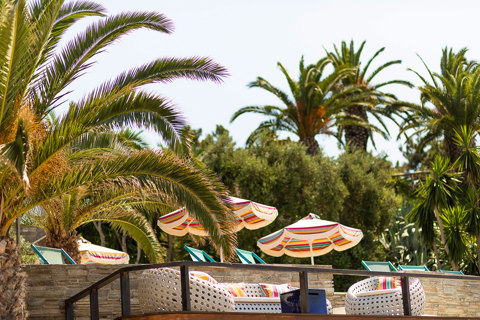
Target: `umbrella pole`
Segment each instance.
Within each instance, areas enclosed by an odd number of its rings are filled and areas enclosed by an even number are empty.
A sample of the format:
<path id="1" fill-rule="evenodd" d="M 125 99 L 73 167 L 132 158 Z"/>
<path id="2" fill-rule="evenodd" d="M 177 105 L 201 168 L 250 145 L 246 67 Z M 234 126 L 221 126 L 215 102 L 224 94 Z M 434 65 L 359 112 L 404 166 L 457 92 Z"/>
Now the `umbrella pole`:
<path id="1" fill-rule="evenodd" d="M 311 264 L 314 265 L 314 259 L 313 254 L 312 241 L 310 241 L 310 246 L 311 260 Z"/>
<path id="2" fill-rule="evenodd" d="M 224 262 L 223 253 L 223 248 L 224 247 L 220 246 L 220 259 L 222 263 Z"/>

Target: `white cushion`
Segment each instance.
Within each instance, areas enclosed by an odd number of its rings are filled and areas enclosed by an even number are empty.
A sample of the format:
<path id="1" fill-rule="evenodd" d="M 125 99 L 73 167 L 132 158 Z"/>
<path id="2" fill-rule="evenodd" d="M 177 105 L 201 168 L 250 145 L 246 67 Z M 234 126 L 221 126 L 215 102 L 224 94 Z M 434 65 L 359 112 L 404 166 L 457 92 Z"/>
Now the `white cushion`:
<path id="1" fill-rule="evenodd" d="M 280 298 L 278 297 L 234 297 L 234 302 L 237 303 L 280 303 Z"/>
<path id="2" fill-rule="evenodd" d="M 368 296 L 374 296 L 378 295 L 389 294 L 399 292 L 401 291 L 401 288 L 397 288 L 393 289 L 390 289 L 378 290 L 363 292 L 358 293 L 355 295 L 361 297 Z"/>

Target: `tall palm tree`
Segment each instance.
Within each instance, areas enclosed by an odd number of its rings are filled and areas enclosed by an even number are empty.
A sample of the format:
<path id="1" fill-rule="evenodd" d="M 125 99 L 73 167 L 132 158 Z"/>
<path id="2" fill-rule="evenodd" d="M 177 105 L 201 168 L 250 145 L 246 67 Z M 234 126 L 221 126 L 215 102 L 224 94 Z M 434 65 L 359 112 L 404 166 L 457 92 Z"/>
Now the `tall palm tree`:
<path id="1" fill-rule="evenodd" d="M 478 131 L 480 127 L 480 69 L 476 62 L 468 61 L 466 57 L 466 47 L 455 54 L 451 49 L 443 48 L 440 66 L 440 73 L 432 73 L 425 63 L 431 82 L 428 81 L 417 72 L 414 71 L 424 84 L 419 89 L 421 93 L 421 106 L 411 106 L 413 113 L 404 126 L 403 132 L 414 128 L 414 134 L 422 135 L 421 146 L 440 136 L 443 136 L 445 153 L 452 163 L 462 154 L 462 148 L 455 143 L 455 136 L 459 131 L 461 126 L 466 126 Z"/>
<path id="2" fill-rule="evenodd" d="M 385 133 L 388 134 L 388 128 L 383 121 L 383 117 L 394 120 L 393 115 L 397 113 L 398 109 L 392 106 L 398 102 L 395 95 L 381 91 L 386 86 L 392 84 L 399 84 L 411 87 L 412 86 L 408 81 L 400 80 L 393 80 L 373 84 L 374 78 L 385 69 L 393 65 L 400 64 L 401 60 L 388 61 L 377 68 L 368 75 L 369 68 L 374 60 L 385 50 L 385 46 L 380 49 L 367 61 L 366 65 L 362 69 L 361 57 L 366 41 L 363 41 L 356 50 L 352 39 L 348 47 L 346 42 L 342 41 L 340 48 L 334 45 L 334 52 L 327 52 L 328 58 L 337 70 L 348 68 L 354 68 L 354 72 L 341 79 L 341 84 L 347 86 L 356 85 L 363 86 L 376 93 L 368 99 L 374 99 L 368 103 L 352 105 L 344 111 L 348 114 L 360 118 L 367 123 L 369 122 L 368 115 L 374 117 L 381 125 Z M 342 126 L 345 136 L 345 140 L 348 150 L 360 149 L 366 151 L 367 147 L 368 139 L 372 139 L 372 142 L 375 146 L 372 136 L 372 132 L 368 126 L 351 124 Z"/>
<path id="3" fill-rule="evenodd" d="M 443 159 L 437 155 L 432 164 L 432 170 L 431 174 L 427 176 L 425 181 L 416 192 L 417 199 L 417 203 L 407 217 L 409 220 L 414 222 L 422 228 L 422 235 L 427 243 L 432 245 L 434 249 L 438 265 L 440 266 L 440 260 L 438 251 L 435 244 L 435 228 L 434 223 L 436 222 L 440 232 L 442 246 L 443 246 L 448 257 L 451 257 L 449 248 L 445 236 L 441 214 L 443 210 L 453 206 L 455 201 L 456 192 L 459 184 L 461 175 L 459 173 L 450 171 L 450 163 L 448 159 Z M 458 270 L 458 266 L 454 260 L 450 260 L 453 270 Z"/>
<path id="4" fill-rule="evenodd" d="M 295 82 L 282 64 L 278 63 L 280 69 L 287 81 L 293 99 L 286 93 L 273 85 L 263 78 L 259 77 L 248 85 L 251 88 L 261 88 L 276 96 L 285 105 L 281 107 L 272 105 L 258 106 L 250 106 L 244 107 L 235 112 L 231 120 L 232 122 L 240 116 L 247 113 L 255 113 L 263 115 L 271 119 L 262 122 L 252 133 L 246 143 L 254 141 L 261 132 L 266 129 L 277 131 L 285 131 L 297 135 L 299 139 L 307 148 L 308 153 L 314 155 L 319 151 L 319 144 L 315 138 L 319 134 L 331 134 L 338 137 L 331 129 L 335 126 L 350 124 L 364 125 L 373 130 L 380 131 L 375 127 L 366 123 L 359 117 L 346 114 L 345 110 L 355 104 L 369 104 L 367 97 L 371 96 L 370 92 L 359 86 L 338 86 L 343 79 L 356 71 L 350 68 L 339 69 L 325 76 L 325 69 L 331 62 L 326 58 L 321 59 L 315 64 L 304 66 L 303 56 L 299 65 L 299 79 Z"/>
<path id="5" fill-rule="evenodd" d="M 95 183 L 101 183 L 132 187 L 151 186 L 172 195 L 196 214 L 215 239 L 224 240 L 218 225 L 229 219 L 222 199 L 226 197 L 217 184 L 202 171 L 190 166 L 171 155 L 147 150 L 130 155 L 119 154 L 109 157 L 96 156 L 72 168 L 66 157 L 66 150 L 76 142 L 92 143 L 92 150 L 102 141 L 94 138 L 100 129 L 117 129 L 132 125 L 153 130 L 160 134 L 172 148 L 182 147 L 180 130 L 184 124 L 183 119 L 164 98 L 137 90 L 140 86 L 155 82 L 166 82 L 179 78 L 219 81 L 226 73 L 224 68 L 207 58 L 169 58 L 159 59 L 124 73 L 100 86 L 78 102 L 72 102 L 64 115 L 50 120 L 49 116 L 63 101 L 71 83 L 90 67 L 94 56 L 120 37 L 133 30 L 144 28 L 166 33 L 171 33 L 172 24 L 165 16 L 155 13 L 134 12 L 105 17 L 105 11 L 100 5 L 85 1 L 66 3 L 62 0 L 33 1 L 28 3 L 24 0 L 0 0 L 0 270 L 0 319 L 23 319 L 27 316 L 24 303 L 25 291 L 24 286 L 25 276 L 21 271 L 19 253 L 8 232 L 16 218 L 37 207 Z M 72 24 L 87 16 L 103 17 L 60 49 L 59 41 Z M 69 156 L 81 156 L 89 153 L 83 148 Z"/>

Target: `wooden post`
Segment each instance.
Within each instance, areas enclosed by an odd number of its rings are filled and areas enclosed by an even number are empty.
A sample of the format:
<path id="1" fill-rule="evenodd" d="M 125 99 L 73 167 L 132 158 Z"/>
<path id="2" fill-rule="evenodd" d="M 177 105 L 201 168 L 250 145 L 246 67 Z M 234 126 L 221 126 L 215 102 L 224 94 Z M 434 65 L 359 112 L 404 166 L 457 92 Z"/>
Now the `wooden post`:
<path id="1" fill-rule="evenodd" d="M 129 273 L 127 272 L 121 272 L 120 275 L 121 300 L 122 317 L 130 316 L 130 290 Z"/>
<path id="2" fill-rule="evenodd" d="M 409 281 L 407 276 L 401 276 L 402 295 L 404 314 L 406 316 L 411 316 L 411 309 L 410 298 Z"/>
<path id="3" fill-rule="evenodd" d="M 183 265 L 180 266 L 181 278 L 181 285 L 182 305 L 182 310 L 185 311 L 191 311 L 190 300 L 189 274 L 188 267 L 189 266 Z"/>
<path id="4" fill-rule="evenodd" d="M 167 258 L 167 262 L 171 262 L 174 261 L 173 258 L 173 251 L 174 247 L 173 240 L 173 236 L 169 234 L 167 234 L 168 243 Z"/>
<path id="5" fill-rule="evenodd" d="M 74 320 L 74 304 L 70 303 L 66 303 L 65 306 L 65 316 L 66 320 Z"/>
<path id="6" fill-rule="evenodd" d="M 97 288 L 93 288 L 90 292 L 90 316 L 91 320 L 99 320 L 99 313 L 98 294 L 98 290 Z"/>
<path id="7" fill-rule="evenodd" d="M 309 313 L 309 307 L 308 286 L 308 273 L 304 271 L 300 271 L 299 273 L 300 293 L 300 303 L 301 313 Z"/>

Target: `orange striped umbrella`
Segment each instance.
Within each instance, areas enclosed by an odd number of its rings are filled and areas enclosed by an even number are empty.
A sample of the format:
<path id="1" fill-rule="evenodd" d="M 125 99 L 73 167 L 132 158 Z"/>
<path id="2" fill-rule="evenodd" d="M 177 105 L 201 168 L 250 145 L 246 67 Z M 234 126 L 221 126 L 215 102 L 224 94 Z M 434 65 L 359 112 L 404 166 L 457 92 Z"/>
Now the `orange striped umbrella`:
<path id="1" fill-rule="evenodd" d="M 128 253 L 92 244 L 91 242 L 81 238 L 78 241 L 79 249 L 81 257 L 81 264 L 129 264 L 129 257 Z"/>
<path id="2" fill-rule="evenodd" d="M 234 228 L 234 233 L 244 228 L 252 230 L 266 226 L 275 220 L 278 214 L 277 208 L 264 205 L 248 200 L 233 197 L 229 197 L 230 203 L 233 208 L 233 213 L 235 217 L 236 225 Z M 164 231 L 170 234 L 178 236 L 182 236 L 188 233 L 201 236 L 207 236 L 208 234 L 201 223 L 185 208 L 182 208 L 158 218 L 157 225 Z"/>
<path id="3" fill-rule="evenodd" d="M 294 257 L 311 257 L 312 266 L 314 262 L 313 256 L 319 256 L 327 253 L 332 250 L 341 251 L 348 249 L 356 245 L 363 238 L 363 232 L 359 229 L 352 228 L 344 226 L 338 223 L 320 219 L 316 214 L 310 214 L 295 223 L 258 240 L 257 244 L 262 251 L 273 256 L 281 256 L 284 254 Z"/>
<path id="4" fill-rule="evenodd" d="M 233 208 L 232 212 L 235 217 L 236 225 L 233 229 L 234 233 L 244 228 L 252 230 L 258 229 L 269 224 L 275 220 L 278 215 L 278 210 L 274 207 L 268 206 L 244 199 L 233 197 L 229 197 L 230 204 Z M 200 236 L 208 236 L 208 232 L 204 229 L 202 224 L 185 208 L 182 208 L 158 218 L 157 225 L 164 231 L 169 234 L 177 236 L 183 236 L 189 233 Z M 220 248 L 221 260 L 223 262 L 222 248 Z"/>

